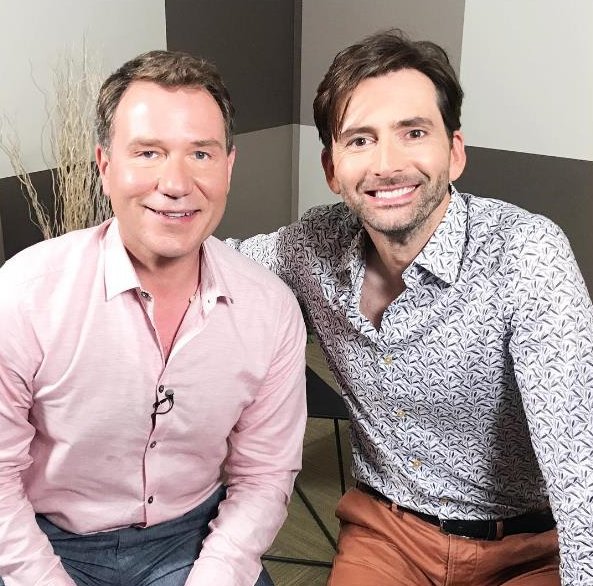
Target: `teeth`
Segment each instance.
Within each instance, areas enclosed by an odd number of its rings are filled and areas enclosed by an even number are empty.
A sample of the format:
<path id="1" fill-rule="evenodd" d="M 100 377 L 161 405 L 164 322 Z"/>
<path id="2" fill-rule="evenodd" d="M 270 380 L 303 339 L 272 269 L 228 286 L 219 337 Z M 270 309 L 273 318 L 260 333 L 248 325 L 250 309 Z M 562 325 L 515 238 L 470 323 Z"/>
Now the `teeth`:
<path id="1" fill-rule="evenodd" d="M 189 216 L 194 212 L 165 212 L 157 211 L 158 214 L 168 216 L 166 217 L 175 218 L 179 218 Z"/>
<path id="2" fill-rule="evenodd" d="M 399 197 L 408 193 L 412 192 L 415 188 L 415 186 L 407 186 L 398 189 L 389 191 L 381 190 L 377 190 L 373 193 L 375 193 L 375 197 L 380 198 L 390 198 Z"/>

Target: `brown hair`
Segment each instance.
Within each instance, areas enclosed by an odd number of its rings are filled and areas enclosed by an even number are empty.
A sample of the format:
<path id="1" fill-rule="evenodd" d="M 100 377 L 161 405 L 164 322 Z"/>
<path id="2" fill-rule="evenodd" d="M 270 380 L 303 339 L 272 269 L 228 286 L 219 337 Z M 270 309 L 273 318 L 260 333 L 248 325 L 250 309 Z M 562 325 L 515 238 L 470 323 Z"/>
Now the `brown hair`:
<path id="1" fill-rule="evenodd" d="M 187 53 L 175 51 L 155 50 L 140 55 L 122 65 L 104 82 L 100 90 L 96 106 L 96 131 L 99 144 L 107 150 L 110 144 L 114 115 L 124 93 L 134 81 L 150 81 L 164 87 L 183 87 L 202 88 L 208 91 L 216 101 L 221 110 L 225 126 L 226 146 L 228 153 L 232 149 L 233 143 L 234 108 L 227 90 L 215 66 L 207 60 L 195 57 Z"/>
<path id="2" fill-rule="evenodd" d="M 411 41 L 400 29 L 392 29 L 374 34 L 338 53 L 318 88 L 313 106 L 315 123 L 325 149 L 331 152 L 332 140 L 338 137 L 343 116 L 352 93 L 359 83 L 365 79 L 384 75 L 390 72 L 405 69 L 415 69 L 427 76 L 434 84 L 438 98 L 438 104 L 449 138 L 452 139 L 453 132 L 461 127 L 460 118 L 463 92 L 445 51 L 440 46 L 428 41 Z"/>

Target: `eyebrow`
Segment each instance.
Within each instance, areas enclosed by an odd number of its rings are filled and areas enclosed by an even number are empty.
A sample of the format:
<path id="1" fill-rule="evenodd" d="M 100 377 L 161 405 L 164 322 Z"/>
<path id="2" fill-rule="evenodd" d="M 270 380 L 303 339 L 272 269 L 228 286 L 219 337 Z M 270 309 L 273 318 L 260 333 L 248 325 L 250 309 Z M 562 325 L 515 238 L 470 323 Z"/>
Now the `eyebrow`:
<path id="1" fill-rule="evenodd" d="M 395 129 L 416 127 L 419 126 L 433 128 L 434 124 L 432 120 L 425 117 L 418 116 L 399 121 L 392 126 Z M 358 134 L 371 134 L 375 132 L 375 128 L 371 126 L 355 126 L 347 129 L 339 133 L 338 140 L 346 140 Z"/>
<path id="2" fill-rule="evenodd" d="M 223 144 L 219 141 L 215 139 L 203 139 L 205 140 L 201 140 L 191 141 L 194 146 L 199 148 L 204 147 L 217 147 L 221 149 L 225 149 L 224 148 Z"/>
<path id="3" fill-rule="evenodd" d="M 352 127 L 347 129 L 340 132 L 338 136 L 338 140 L 346 140 L 355 135 L 360 134 L 372 134 L 374 131 L 373 127 L 369 126 L 358 126 Z"/>
<path id="4" fill-rule="evenodd" d="M 414 118 L 405 119 L 400 121 L 396 124 L 396 128 L 406 128 L 418 126 L 430 127 L 431 128 L 435 126 L 432 120 L 428 118 L 419 116 Z"/>
<path id="5" fill-rule="evenodd" d="M 129 148 L 163 147 L 163 140 L 140 137 L 135 139 L 130 143 Z M 212 147 L 216 147 L 221 149 L 225 148 L 220 141 L 213 139 L 205 139 L 192 141 L 190 144 L 197 148 Z"/>

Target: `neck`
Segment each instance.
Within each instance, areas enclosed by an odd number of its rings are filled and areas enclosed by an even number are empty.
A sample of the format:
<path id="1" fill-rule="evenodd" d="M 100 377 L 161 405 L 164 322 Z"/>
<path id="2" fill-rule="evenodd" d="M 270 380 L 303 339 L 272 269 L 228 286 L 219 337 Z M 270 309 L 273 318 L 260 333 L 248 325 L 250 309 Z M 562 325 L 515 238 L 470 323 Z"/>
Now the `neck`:
<path id="1" fill-rule="evenodd" d="M 144 263 L 130 255 L 134 267 L 143 289 L 150 291 L 154 296 L 167 296 L 178 295 L 188 298 L 195 294 L 200 278 L 201 251 L 196 256 L 192 256 L 175 259 L 167 259 L 151 263 Z"/>

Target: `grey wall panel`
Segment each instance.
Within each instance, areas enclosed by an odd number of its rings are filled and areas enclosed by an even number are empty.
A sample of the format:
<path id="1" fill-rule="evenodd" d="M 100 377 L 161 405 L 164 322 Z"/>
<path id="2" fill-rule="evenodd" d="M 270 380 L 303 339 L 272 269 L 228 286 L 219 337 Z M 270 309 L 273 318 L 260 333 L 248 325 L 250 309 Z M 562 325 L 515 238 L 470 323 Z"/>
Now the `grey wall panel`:
<path id="1" fill-rule="evenodd" d="M 292 107 L 292 115 L 291 122 L 298 125 L 300 118 L 301 92 L 301 65 L 302 43 L 302 0 L 294 0 L 294 17 L 293 15 L 294 29 L 293 58 L 293 84 Z"/>
<path id="2" fill-rule="evenodd" d="M 455 185 L 458 189 L 483 196 L 493 197 L 513 203 L 533 212 L 545 215 L 557 223 L 567 234 L 590 292 L 593 292 L 593 246 L 591 236 L 591 227 L 593 223 L 593 162 L 474 147 L 467 147 L 468 162 L 465 172 Z"/>
<path id="3" fill-rule="evenodd" d="M 213 60 L 221 72 L 228 87 L 237 111 L 237 133 L 241 133 L 290 124 L 293 118 L 294 79 L 293 74 L 295 39 L 295 0 L 218 0 L 214 2 L 202 0 L 166 0 L 166 11 L 167 47 L 173 50 L 182 50 Z"/>
<path id="4" fill-rule="evenodd" d="M 301 83 L 301 124 L 313 124 L 312 105 L 317 87 L 336 53 L 347 46 L 380 29 L 399 27 L 418 40 L 430 40 L 442 45 L 447 51 L 455 70 L 459 72 L 461 53 L 465 0 L 369 0 L 362 2 L 351 0 L 303 0 Z"/>
<path id="5" fill-rule="evenodd" d="M 33 244 L 42 240 L 42 235 L 39 229 L 31 222 L 27 202 L 22 194 L 18 178 L 12 177 L 0 178 L 0 215 L 2 222 L 3 242 L 5 259 L 9 258 L 21 250 Z M 52 180 L 50 171 L 41 171 L 30 174 L 36 188 L 43 203 L 49 206 L 51 205 Z"/>
<path id="6" fill-rule="evenodd" d="M 236 137 L 237 156 L 233 173 L 230 195 L 225 215 L 216 233 L 220 237 L 234 236 L 243 238 L 258 233 L 269 232 L 291 221 L 292 163 L 293 132 L 297 132 L 291 124 L 286 126 L 241 134 Z"/>
<path id="7" fill-rule="evenodd" d="M 5 259 L 4 242 L 3 232 L 2 225 L 2 218 L 0 214 L 0 266 L 4 263 Z"/>

